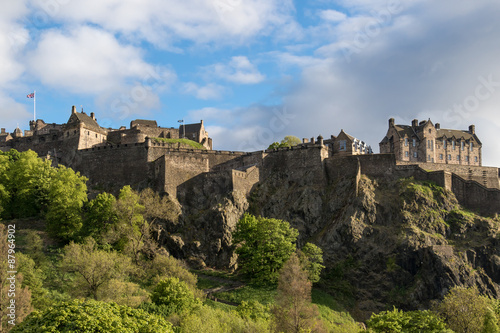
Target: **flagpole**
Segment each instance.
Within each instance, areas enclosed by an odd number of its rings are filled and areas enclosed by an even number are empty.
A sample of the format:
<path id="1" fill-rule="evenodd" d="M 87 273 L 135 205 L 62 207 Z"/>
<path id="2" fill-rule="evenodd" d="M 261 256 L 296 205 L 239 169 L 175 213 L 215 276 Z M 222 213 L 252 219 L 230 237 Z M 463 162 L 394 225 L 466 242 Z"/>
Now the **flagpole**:
<path id="1" fill-rule="evenodd" d="M 34 90 L 34 120 L 36 126 L 36 90 Z"/>

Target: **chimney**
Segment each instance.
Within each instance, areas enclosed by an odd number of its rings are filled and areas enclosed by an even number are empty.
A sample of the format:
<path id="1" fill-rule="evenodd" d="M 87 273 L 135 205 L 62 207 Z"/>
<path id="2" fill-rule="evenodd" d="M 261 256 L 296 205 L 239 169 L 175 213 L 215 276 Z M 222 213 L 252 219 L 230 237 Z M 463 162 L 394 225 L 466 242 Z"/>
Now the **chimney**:
<path id="1" fill-rule="evenodd" d="M 390 118 L 389 121 L 389 127 L 393 127 L 395 124 L 395 119 L 394 118 Z"/>
<path id="2" fill-rule="evenodd" d="M 435 125 L 435 129 L 438 130 L 440 129 L 440 123 L 436 123 Z"/>
<path id="3" fill-rule="evenodd" d="M 1 134 L 6 134 L 6 129 L 5 128 L 1 128 Z"/>
<path id="4" fill-rule="evenodd" d="M 91 112 L 90 115 L 90 117 L 94 120 L 96 120 L 94 112 Z"/>
<path id="5" fill-rule="evenodd" d="M 203 127 L 203 120 L 200 121 L 200 122 Z"/>
<path id="6" fill-rule="evenodd" d="M 475 134 L 475 125 L 470 125 L 469 128 L 469 133 L 473 135 Z"/>
<path id="7" fill-rule="evenodd" d="M 76 106 L 72 106 L 72 114 L 76 114 L 77 113 L 76 110 Z"/>
<path id="8" fill-rule="evenodd" d="M 416 128 L 417 126 L 418 128 L 418 119 L 413 119 L 412 123 L 412 127 Z"/>
<path id="9" fill-rule="evenodd" d="M 303 138 L 302 141 L 304 144 L 309 142 L 310 141 L 306 138 Z"/>
<path id="10" fill-rule="evenodd" d="M 324 140 L 322 139 L 324 139 L 321 134 L 317 137 L 317 140 L 319 145 L 323 145 Z"/>
<path id="11" fill-rule="evenodd" d="M 312 144 L 315 144 L 315 140 L 313 136 L 310 141 Z"/>

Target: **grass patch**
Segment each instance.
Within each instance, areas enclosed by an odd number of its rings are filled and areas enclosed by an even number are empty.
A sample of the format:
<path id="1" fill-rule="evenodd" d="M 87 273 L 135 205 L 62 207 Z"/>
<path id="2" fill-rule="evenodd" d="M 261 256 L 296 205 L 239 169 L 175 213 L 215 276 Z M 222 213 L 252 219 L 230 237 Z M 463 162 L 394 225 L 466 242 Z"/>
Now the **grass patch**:
<path id="1" fill-rule="evenodd" d="M 213 301 L 214 300 L 206 299 L 204 303 L 206 305 L 212 307 L 210 308 L 218 309 L 229 312 L 229 311 L 237 309 L 236 308 L 236 307 L 231 305 Z"/>
<path id="2" fill-rule="evenodd" d="M 167 143 L 172 144 L 179 143 L 190 146 L 196 149 L 201 149 L 206 150 L 206 148 L 201 144 L 197 142 L 187 139 L 183 138 L 179 139 L 161 138 L 156 137 L 151 139 L 154 140 L 152 141 L 163 143 Z"/>
<path id="3" fill-rule="evenodd" d="M 240 304 L 243 301 L 249 301 L 254 300 L 259 302 L 264 305 L 273 304 L 277 293 L 276 286 L 251 286 L 249 285 L 230 292 L 225 292 L 215 293 L 214 296 L 220 299 Z"/>
<path id="4" fill-rule="evenodd" d="M 197 287 L 200 289 L 210 289 L 222 286 L 226 285 L 225 284 L 220 282 L 214 281 L 210 279 L 199 276 L 198 277 Z"/>

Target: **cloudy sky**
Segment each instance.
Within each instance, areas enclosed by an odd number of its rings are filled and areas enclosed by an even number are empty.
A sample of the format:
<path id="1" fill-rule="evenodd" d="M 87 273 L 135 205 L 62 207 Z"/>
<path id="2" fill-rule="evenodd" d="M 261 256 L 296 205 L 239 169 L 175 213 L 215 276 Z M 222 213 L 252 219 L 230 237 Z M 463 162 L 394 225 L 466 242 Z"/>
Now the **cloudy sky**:
<path id="1" fill-rule="evenodd" d="M 395 117 L 397 123 L 409 124 L 414 117 L 421 120 L 430 118 L 445 128 L 467 129 L 473 123 L 483 144 L 483 163 L 500 167 L 500 152 L 495 134 L 500 133 L 500 2 L 496 0 L 312 0 L 308 1 L 274 0 L 0 0 L 0 104 L 1 126 L 12 132 L 17 125 L 24 130 L 33 115 L 33 101 L 25 96 L 36 90 L 37 117 L 48 122 L 66 123 L 73 104 L 89 113 L 94 111 L 101 126 L 118 128 L 136 118 L 156 119 L 162 127 L 178 126 L 177 121 L 196 122 L 203 119 L 217 149 L 246 150 L 262 149 L 288 135 L 304 137 L 337 135 L 341 129 L 367 142 L 378 152 L 378 144 L 385 134 L 389 117 Z"/>

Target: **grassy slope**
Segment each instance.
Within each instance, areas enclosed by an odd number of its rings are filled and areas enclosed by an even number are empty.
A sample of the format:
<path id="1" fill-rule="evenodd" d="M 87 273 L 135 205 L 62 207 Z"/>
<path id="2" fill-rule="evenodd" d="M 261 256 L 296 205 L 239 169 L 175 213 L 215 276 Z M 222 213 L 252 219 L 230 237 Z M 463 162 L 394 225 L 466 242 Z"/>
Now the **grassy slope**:
<path id="1" fill-rule="evenodd" d="M 156 142 L 175 143 L 179 143 L 190 146 L 196 149 L 201 149 L 205 150 L 206 148 L 201 144 L 197 142 L 187 139 L 183 138 L 179 139 L 159 138 L 153 138 Z"/>

